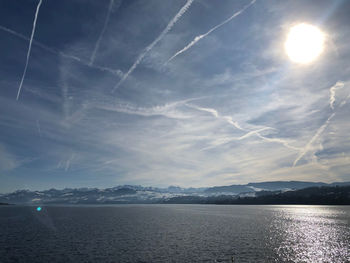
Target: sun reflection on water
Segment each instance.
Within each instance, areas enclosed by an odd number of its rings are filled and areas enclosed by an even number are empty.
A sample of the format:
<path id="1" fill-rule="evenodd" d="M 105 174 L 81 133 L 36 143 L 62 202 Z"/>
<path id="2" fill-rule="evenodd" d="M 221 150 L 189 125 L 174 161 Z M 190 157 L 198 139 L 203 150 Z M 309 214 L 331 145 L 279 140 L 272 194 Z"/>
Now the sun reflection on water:
<path id="1" fill-rule="evenodd" d="M 331 207 L 303 206 L 294 206 L 290 207 L 276 208 L 278 215 L 272 225 L 271 231 L 275 232 L 274 236 L 278 238 L 279 245 L 276 248 L 278 256 L 285 262 L 350 262 L 350 254 L 349 247 L 350 237 L 347 229 L 349 226 L 346 217 L 347 212 Z"/>

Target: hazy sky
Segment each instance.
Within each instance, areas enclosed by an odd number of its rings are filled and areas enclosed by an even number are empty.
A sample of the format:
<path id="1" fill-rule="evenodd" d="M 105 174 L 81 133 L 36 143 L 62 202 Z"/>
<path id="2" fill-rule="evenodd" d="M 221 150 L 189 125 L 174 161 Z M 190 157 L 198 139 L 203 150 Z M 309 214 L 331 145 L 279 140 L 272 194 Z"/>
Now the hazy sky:
<path id="1" fill-rule="evenodd" d="M 349 181 L 350 161 L 350 105 L 347 101 L 350 91 L 350 1 L 290 1 L 196 0 L 192 1 L 136 0 L 43 0 L 38 10 L 36 25 L 26 72 L 18 101 L 16 98 L 25 66 L 35 15 L 40 0 L 0 0 L 0 193 L 24 188 L 35 189 L 74 187 L 108 187 L 120 184 L 135 184 L 159 186 L 178 185 L 183 187 L 222 185 L 272 180 Z M 317 25 L 326 35 L 325 51 L 318 59 L 307 65 L 295 64 L 286 56 L 283 45 L 290 27 L 301 22 Z"/>

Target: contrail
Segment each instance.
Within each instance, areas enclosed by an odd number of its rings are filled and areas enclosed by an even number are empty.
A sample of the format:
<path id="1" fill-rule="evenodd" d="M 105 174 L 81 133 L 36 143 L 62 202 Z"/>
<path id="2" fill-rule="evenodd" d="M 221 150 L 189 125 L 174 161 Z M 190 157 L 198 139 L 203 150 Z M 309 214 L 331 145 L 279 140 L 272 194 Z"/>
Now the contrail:
<path id="1" fill-rule="evenodd" d="M 47 46 L 33 39 L 32 44 L 37 46 L 53 54 L 61 56 L 66 58 L 71 59 L 85 66 L 87 66 L 91 68 L 97 69 L 101 71 L 105 71 L 117 76 L 121 78 L 123 74 L 120 70 L 116 70 L 106 67 L 104 67 L 96 65 L 91 65 L 86 61 L 80 58 L 73 55 L 67 54 L 63 52 L 53 48 Z M 15 31 L 0 25 L 0 29 L 26 41 L 30 41 L 30 38 L 27 37 Z"/>
<path id="2" fill-rule="evenodd" d="M 90 62 L 89 64 L 90 66 L 93 65 L 95 58 L 97 52 L 99 48 L 100 42 L 105 31 L 107 27 L 109 21 L 110 15 L 114 2 L 114 0 L 110 0 L 110 1 L 106 18 L 104 24 L 104 25 L 96 43 L 92 54 L 90 58 Z"/>
<path id="3" fill-rule="evenodd" d="M 327 127 L 328 126 L 330 121 L 335 115 L 335 113 L 332 113 L 328 119 L 325 122 L 317 131 L 316 133 L 307 144 L 299 154 L 295 160 L 293 164 L 293 167 L 295 167 L 298 162 L 311 148 L 313 144 L 316 140 L 323 132 Z"/>
<path id="4" fill-rule="evenodd" d="M 42 4 L 42 0 L 39 0 L 39 2 L 37 6 L 34 20 L 33 25 L 32 31 L 29 44 L 26 60 L 24 71 L 22 76 L 20 84 L 17 95 L 16 100 L 18 100 L 26 73 L 28 65 L 30 54 L 32 43 L 35 31 L 37 18 L 41 4 Z"/>
<path id="5" fill-rule="evenodd" d="M 249 4 L 247 5 L 239 11 L 235 13 L 230 17 L 221 23 L 217 25 L 204 34 L 196 36 L 193 41 L 192 41 L 186 46 L 181 50 L 177 52 L 171 57 L 168 60 L 165 64 L 169 63 L 172 60 L 176 57 L 190 48 L 194 45 L 199 41 L 217 29 L 229 22 L 234 18 L 241 14 L 242 13 L 248 8 L 256 2 L 256 0 L 254 0 Z"/>
<path id="6" fill-rule="evenodd" d="M 330 101 L 329 99 L 330 106 L 333 111 L 333 112 L 320 128 L 317 130 L 315 134 L 302 150 L 294 161 L 293 166 L 294 167 L 303 156 L 312 149 L 312 145 L 321 134 L 322 134 L 336 114 L 336 112 L 334 108 L 334 104 L 335 100 L 336 90 L 339 89 L 343 88 L 345 84 L 343 82 L 339 81 L 336 84 L 330 88 Z M 338 107 L 343 107 L 347 102 L 350 97 L 350 93 L 340 104 Z"/>
<path id="7" fill-rule="evenodd" d="M 216 118 L 225 120 L 225 121 L 233 126 L 239 130 L 246 132 L 247 133 L 243 135 L 240 137 L 232 139 L 235 140 L 240 140 L 244 139 L 253 135 L 255 135 L 265 141 L 270 142 L 280 143 L 281 144 L 287 148 L 298 151 L 300 151 L 300 149 L 296 147 L 289 145 L 287 141 L 277 138 L 269 138 L 262 135 L 259 133 L 262 131 L 270 129 L 274 130 L 276 129 L 271 127 L 267 127 L 260 129 L 251 131 L 241 127 L 237 122 L 233 121 L 231 116 L 221 116 L 216 109 L 199 107 L 195 105 L 186 103 L 185 105 L 191 108 L 201 111 L 207 112 L 211 114 Z"/>
<path id="8" fill-rule="evenodd" d="M 221 116 L 218 112 L 218 111 L 212 108 L 207 108 L 201 107 L 191 104 L 186 103 L 185 105 L 190 108 L 197 109 L 195 110 L 207 112 L 211 114 L 216 118 L 225 120 L 225 121 L 233 126 L 239 130 L 244 131 L 246 132 L 247 130 L 242 128 L 238 123 L 233 121 L 231 116 Z"/>
<path id="9" fill-rule="evenodd" d="M 187 0 L 186 4 L 180 9 L 180 10 L 168 24 L 166 27 L 156 39 L 149 45 L 145 48 L 143 52 L 139 55 L 137 59 L 127 72 L 117 84 L 112 91 L 114 92 L 114 91 L 120 87 L 120 86 L 136 68 L 143 59 L 148 52 L 169 32 L 174 25 L 188 9 L 191 5 L 193 1 L 194 0 Z"/>
<path id="10" fill-rule="evenodd" d="M 256 137 L 257 136 L 262 139 L 268 142 L 272 142 L 279 143 L 286 147 L 287 148 L 292 149 L 290 150 L 300 151 L 300 148 L 295 147 L 291 145 L 286 141 L 282 139 L 276 138 L 271 138 L 263 136 L 259 133 L 256 133 Z"/>
<path id="11" fill-rule="evenodd" d="M 235 137 L 227 138 L 223 140 L 220 140 L 223 142 L 218 143 L 218 144 L 206 147 L 200 150 L 206 150 L 211 149 L 220 145 L 226 144 L 227 143 L 231 141 L 238 141 L 243 140 L 254 135 L 260 135 L 259 132 L 260 132 L 271 129 L 276 130 L 273 128 L 269 127 L 265 127 L 260 129 L 251 131 L 239 137 Z"/>
<path id="12" fill-rule="evenodd" d="M 242 140 L 249 137 L 253 135 L 260 135 L 260 132 L 267 130 L 275 130 L 275 128 L 269 127 L 266 127 L 256 130 L 251 131 L 242 136 L 237 139 L 238 140 Z"/>
<path id="13" fill-rule="evenodd" d="M 236 128 L 240 130 L 245 131 L 242 127 L 240 127 L 238 123 L 233 121 L 231 116 L 220 116 L 217 110 L 211 108 L 207 108 L 201 107 L 186 103 L 185 105 L 188 107 L 201 111 L 207 112 L 212 114 L 213 116 L 217 118 L 221 118 L 232 125 Z"/>

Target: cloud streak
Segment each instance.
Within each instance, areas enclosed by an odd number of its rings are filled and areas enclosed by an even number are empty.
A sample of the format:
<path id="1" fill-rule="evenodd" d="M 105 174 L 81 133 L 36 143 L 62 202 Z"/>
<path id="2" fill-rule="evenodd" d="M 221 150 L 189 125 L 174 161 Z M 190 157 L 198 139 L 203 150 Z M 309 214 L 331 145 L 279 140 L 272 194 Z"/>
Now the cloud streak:
<path id="1" fill-rule="evenodd" d="M 42 135 L 40 125 L 39 120 L 36 120 L 36 124 L 38 132 L 40 137 L 42 137 Z"/>
<path id="2" fill-rule="evenodd" d="M 193 0 L 187 0 L 186 4 L 184 5 L 174 17 L 168 24 L 166 27 L 156 39 L 149 45 L 145 48 L 143 52 L 139 55 L 137 59 L 130 68 L 127 72 L 117 84 L 114 88 L 113 91 L 114 91 L 120 87 L 128 77 L 137 67 L 141 62 L 148 52 L 153 49 L 153 48 L 172 28 L 175 24 L 188 9 L 191 5 L 193 2 Z"/>
<path id="3" fill-rule="evenodd" d="M 344 83 L 342 82 L 337 82 L 335 85 L 330 88 L 330 101 L 329 101 L 331 109 L 335 110 L 334 109 L 334 104 L 336 100 L 335 96 L 336 94 L 336 90 L 339 89 L 343 88 L 344 87 Z"/>
<path id="4" fill-rule="evenodd" d="M 70 167 L 71 163 L 75 157 L 75 156 L 74 152 L 73 155 L 72 153 L 69 159 L 67 159 L 65 166 L 65 172 L 67 172 Z"/>
<path id="5" fill-rule="evenodd" d="M 148 108 L 142 107 L 138 107 L 130 104 L 124 103 L 118 103 L 113 105 L 105 104 L 95 104 L 94 107 L 104 110 L 109 111 L 113 111 L 126 114 L 142 116 L 144 117 L 161 116 L 174 119 L 186 119 L 192 116 L 181 111 L 176 110 L 176 108 L 182 106 L 191 101 L 202 99 L 204 97 L 198 97 L 196 98 L 192 98 L 184 100 L 177 101 L 163 105 Z"/>
<path id="6" fill-rule="evenodd" d="M 230 17 L 221 23 L 212 28 L 207 32 L 204 34 L 196 36 L 191 42 L 182 49 L 174 54 L 173 56 L 169 58 L 165 64 L 169 63 L 172 60 L 176 57 L 189 49 L 193 46 L 199 41 L 204 38 L 217 29 L 229 22 L 233 19 L 238 16 L 242 13 L 248 8 L 256 2 L 256 0 L 254 0 L 249 4 L 247 5 L 243 8 L 237 12 L 236 12 Z"/>
<path id="7" fill-rule="evenodd" d="M 315 134 L 302 150 L 299 154 L 295 160 L 293 164 L 293 167 L 295 167 L 299 161 L 305 154 L 311 150 L 314 143 L 324 131 L 327 127 L 329 124 L 331 120 L 335 115 L 335 113 L 332 113 L 330 116 L 321 127 L 317 130 Z"/>
<path id="8" fill-rule="evenodd" d="M 247 133 L 237 138 L 232 138 L 229 140 L 242 140 L 252 136 L 255 135 L 260 138 L 264 140 L 264 141 L 277 143 L 281 144 L 287 148 L 298 151 L 300 150 L 299 148 L 292 146 L 286 141 L 282 139 L 278 138 L 269 138 L 264 136 L 259 133 L 266 130 L 275 130 L 275 128 L 269 127 L 264 127 L 260 129 L 251 131 L 241 127 L 238 122 L 233 121 L 232 117 L 230 116 L 221 116 L 218 112 L 217 110 L 210 108 L 205 108 L 196 106 L 192 104 L 186 104 L 186 106 L 190 107 L 197 110 L 206 112 L 210 113 L 216 118 L 221 119 L 225 121 L 237 129 L 245 132 Z"/>
<path id="9" fill-rule="evenodd" d="M 97 52 L 99 48 L 100 42 L 103 36 L 108 24 L 111 12 L 114 2 L 114 0 L 110 0 L 109 6 L 108 9 L 106 18 L 101 32 L 95 44 L 95 45 L 94 49 L 90 58 L 90 62 L 89 64 L 90 66 L 93 65 L 96 55 Z"/>
<path id="10" fill-rule="evenodd" d="M 32 31 L 29 43 L 28 51 L 27 52 L 26 61 L 20 84 L 19 87 L 17 95 L 16 100 L 18 100 L 20 95 L 21 90 L 26 73 L 29 61 L 29 60 L 31 49 L 33 39 L 36 27 L 37 18 L 39 13 L 40 7 L 42 3 L 42 0 L 39 0 L 39 2 L 37 6 L 33 23 Z"/>

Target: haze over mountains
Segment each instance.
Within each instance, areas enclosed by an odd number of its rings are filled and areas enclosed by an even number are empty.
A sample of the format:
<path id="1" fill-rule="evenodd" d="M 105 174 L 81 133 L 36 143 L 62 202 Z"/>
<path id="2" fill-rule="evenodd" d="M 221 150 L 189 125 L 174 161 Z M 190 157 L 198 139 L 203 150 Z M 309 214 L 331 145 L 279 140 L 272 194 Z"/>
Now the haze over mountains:
<path id="1" fill-rule="evenodd" d="M 215 200 L 219 197 L 223 196 L 232 198 L 261 196 L 264 193 L 278 193 L 298 190 L 313 187 L 326 187 L 345 186 L 350 185 L 350 182 L 336 182 L 328 184 L 321 182 L 285 181 L 274 181 L 270 182 L 249 183 L 244 185 L 221 186 L 202 188 L 183 188 L 176 186 L 170 186 L 167 188 L 147 187 L 130 185 L 123 185 L 105 189 L 91 188 L 75 188 L 77 189 L 68 188 L 60 190 L 52 189 L 41 191 L 20 190 L 10 193 L 0 195 L 0 202 L 16 204 L 112 204 L 135 203 L 165 203 L 174 200 L 192 200 L 191 198 L 198 200 L 202 200 L 206 198 L 211 198 Z"/>

